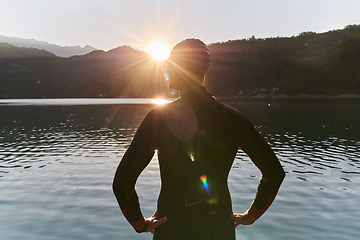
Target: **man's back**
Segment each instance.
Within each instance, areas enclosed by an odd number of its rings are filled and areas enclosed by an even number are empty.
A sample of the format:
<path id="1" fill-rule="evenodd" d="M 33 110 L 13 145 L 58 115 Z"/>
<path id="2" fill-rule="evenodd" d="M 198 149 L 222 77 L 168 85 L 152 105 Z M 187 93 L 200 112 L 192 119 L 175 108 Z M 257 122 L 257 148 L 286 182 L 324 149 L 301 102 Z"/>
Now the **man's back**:
<path id="1" fill-rule="evenodd" d="M 153 110 L 145 120 L 144 125 L 140 126 L 140 131 L 147 131 L 148 136 L 152 138 L 153 146 L 157 150 L 161 173 L 162 184 L 158 204 L 158 217 L 168 216 L 168 221 L 155 231 L 154 239 L 163 239 L 158 236 L 169 236 L 173 225 L 189 231 L 176 232 L 170 239 L 190 239 L 195 236 L 194 232 L 200 233 L 202 229 L 206 231 L 199 235 L 205 238 L 205 234 L 214 237 L 216 229 L 221 230 L 223 236 L 225 227 L 233 240 L 234 230 L 234 224 L 230 217 L 232 212 L 230 196 L 227 184 L 227 177 L 239 145 L 237 130 L 232 127 L 236 111 L 216 101 L 203 87 L 196 91 L 188 93 L 176 101 L 167 105 Z"/>
<path id="2" fill-rule="evenodd" d="M 227 180 L 232 164 L 239 147 L 247 145 L 247 141 L 253 142 L 260 136 L 249 121 L 239 112 L 217 101 L 203 88 L 199 88 L 195 91 L 190 92 L 174 102 L 151 111 L 139 128 L 137 135 L 134 139 L 134 145 L 139 140 L 143 142 L 145 137 L 149 145 L 143 147 L 142 151 L 157 150 L 160 167 L 162 184 L 158 202 L 158 219 L 167 215 L 168 221 L 155 230 L 155 237 L 173 225 L 183 224 L 191 220 L 193 226 L 201 225 L 211 218 L 212 226 L 207 223 L 212 231 L 219 229 L 218 225 L 226 223 L 228 228 L 234 231 L 234 223 L 230 218 L 232 211 L 230 194 L 228 189 Z M 266 153 L 268 147 L 259 150 L 265 154 L 269 154 L 272 158 L 272 152 Z"/>
<path id="3" fill-rule="evenodd" d="M 229 240 L 235 239 L 235 226 L 242 224 L 246 225 L 251 224 L 265 212 L 271 204 L 276 195 L 284 176 L 284 172 L 278 160 L 270 148 L 251 123 L 238 111 L 216 101 L 206 90 L 203 86 L 205 73 L 209 64 L 209 53 L 204 43 L 195 39 L 189 39 L 180 43 L 173 48 L 169 61 L 169 70 L 170 88 L 180 91 L 181 98 L 174 102 L 150 111 L 140 126 L 130 146 L 123 157 L 116 172 L 113 186 L 114 192 L 124 215 L 137 232 L 154 231 L 154 239 L 220 239 Z M 249 210 L 243 214 L 232 214 L 232 205 L 227 183 L 228 175 L 239 147 L 249 156 L 262 173 L 256 196 Z M 161 189 L 158 201 L 157 211 L 151 218 L 145 219 L 142 215 L 135 187 L 136 179 L 151 160 L 155 151 L 157 151 L 159 161 L 161 178 Z"/>

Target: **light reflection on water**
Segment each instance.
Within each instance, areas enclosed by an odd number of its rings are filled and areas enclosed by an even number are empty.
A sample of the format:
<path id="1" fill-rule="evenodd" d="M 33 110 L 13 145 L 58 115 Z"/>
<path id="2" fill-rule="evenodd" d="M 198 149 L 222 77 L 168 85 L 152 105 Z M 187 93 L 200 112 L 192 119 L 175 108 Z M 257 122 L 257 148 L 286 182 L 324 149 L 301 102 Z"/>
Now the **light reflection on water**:
<path id="1" fill-rule="evenodd" d="M 162 99 L 140 98 L 93 98 L 95 99 L 87 98 L 64 98 L 62 99 L 0 99 L 0 105 L 15 106 L 32 106 L 39 105 L 37 106 L 54 105 L 59 105 L 66 106 L 77 105 L 75 106 L 84 105 L 106 105 L 111 104 L 109 105 L 118 104 L 163 104 L 171 101 L 174 99 Z"/>
<path id="2" fill-rule="evenodd" d="M 88 105 L 84 104 L 59 106 L 53 105 L 0 105 L 0 205 L 0 225 L 1 239 L 151 239 L 151 235 L 134 233 L 130 226 L 121 214 L 111 190 L 111 183 L 115 169 L 131 140 L 139 124 L 145 115 L 154 105 L 104 104 L 98 105 Z M 360 216 L 358 202 L 360 195 L 360 160 L 359 156 L 360 148 L 360 106 L 356 100 L 327 102 L 323 101 L 268 100 L 264 99 L 229 103 L 234 107 L 239 109 L 250 118 L 275 151 L 286 171 L 287 176 L 276 200 L 267 213 L 252 226 L 238 226 L 237 231 L 237 239 L 356 239 L 360 237 L 358 220 Z M 260 173 L 243 152 L 239 151 L 230 174 L 229 184 L 233 199 L 234 211 L 241 212 L 247 209 L 254 196 Z M 160 183 L 156 156 L 138 180 L 137 187 L 140 196 L 142 209 L 145 216 L 150 216 L 156 208 L 156 201 Z"/>

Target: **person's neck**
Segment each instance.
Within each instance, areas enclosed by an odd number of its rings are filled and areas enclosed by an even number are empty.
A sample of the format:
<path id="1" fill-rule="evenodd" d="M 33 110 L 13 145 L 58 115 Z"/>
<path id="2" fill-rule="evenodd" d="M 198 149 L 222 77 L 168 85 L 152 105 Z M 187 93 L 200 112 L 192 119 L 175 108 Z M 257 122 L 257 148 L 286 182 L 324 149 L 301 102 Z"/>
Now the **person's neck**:
<path id="1" fill-rule="evenodd" d="M 194 83 L 193 84 L 189 84 L 182 86 L 181 85 L 180 92 L 180 96 L 181 96 L 189 92 L 194 91 L 200 87 L 205 87 L 204 85 L 204 81 L 202 80 L 203 81 L 198 80 L 200 81 L 194 81 Z"/>
<path id="2" fill-rule="evenodd" d="M 180 92 L 180 96 L 185 95 L 186 93 L 194 91 L 200 87 L 204 87 L 201 85 L 197 85 L 195 86 L 181 89 Z"/>

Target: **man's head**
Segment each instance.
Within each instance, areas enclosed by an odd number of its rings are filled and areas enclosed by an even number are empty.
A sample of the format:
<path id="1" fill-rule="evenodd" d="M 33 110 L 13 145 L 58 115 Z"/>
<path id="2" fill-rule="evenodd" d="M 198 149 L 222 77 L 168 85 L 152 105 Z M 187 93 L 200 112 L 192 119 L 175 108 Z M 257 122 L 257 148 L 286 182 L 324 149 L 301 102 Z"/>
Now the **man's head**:
<path id="1" fill-rule="evenodd" d="M 181 86 L 190 86 L 203 85 L 204 76 L 209 66 L 210 61 L 210 57 L 209 52 L 205 44 L 201 40 L 197 39 L 186 39 L 175 46 L 172 50 L 170 56 L 168 60 L 168 70 L 170 81 L 169 87 L 176 90 L 180 90 Z"/>

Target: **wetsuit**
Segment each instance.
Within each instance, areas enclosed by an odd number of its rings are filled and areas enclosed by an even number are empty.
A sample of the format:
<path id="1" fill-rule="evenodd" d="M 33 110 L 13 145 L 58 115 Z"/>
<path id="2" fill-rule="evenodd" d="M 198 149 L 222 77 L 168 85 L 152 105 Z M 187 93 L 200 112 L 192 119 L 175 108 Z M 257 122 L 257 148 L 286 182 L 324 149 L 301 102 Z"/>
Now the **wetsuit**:
<path id="1" fill-rule="evenodd" d="M 278 160 L 270 148 L 251 123 L 238 111 L 217 101 L 202 86 L 195 91 L 186 93 L 176 101 L 156 108 L 149 112 L 138 129 L 131 144 L 120 163 L 115 175 L 113 189 L 123 214 L 134 228 L 139 228 L 143 226 L 144 222 L 135 188 L 137 178 L 153 157 L 154 151 L 157 150 L 159 162 L 161 179 L 161 190 L 159 195 L 157 208 L 158 212 L 157 219 L 168 216 L 168 221 L 158 227 L 155 231 L 153 239 L 188 239 L 219 239 L 226 240 L 235 239 L 234 223 L 230 218 L 232 211 L 232 204 L 227 182 L 228 175 L 239 147 L 246 153 L 260 170 L 262 175 L 254 201 L 250 208 L 249 213 L 258 218 L 265 212 L 272 202 L 276 195 L 284 176 L 284 172 Z"/>

